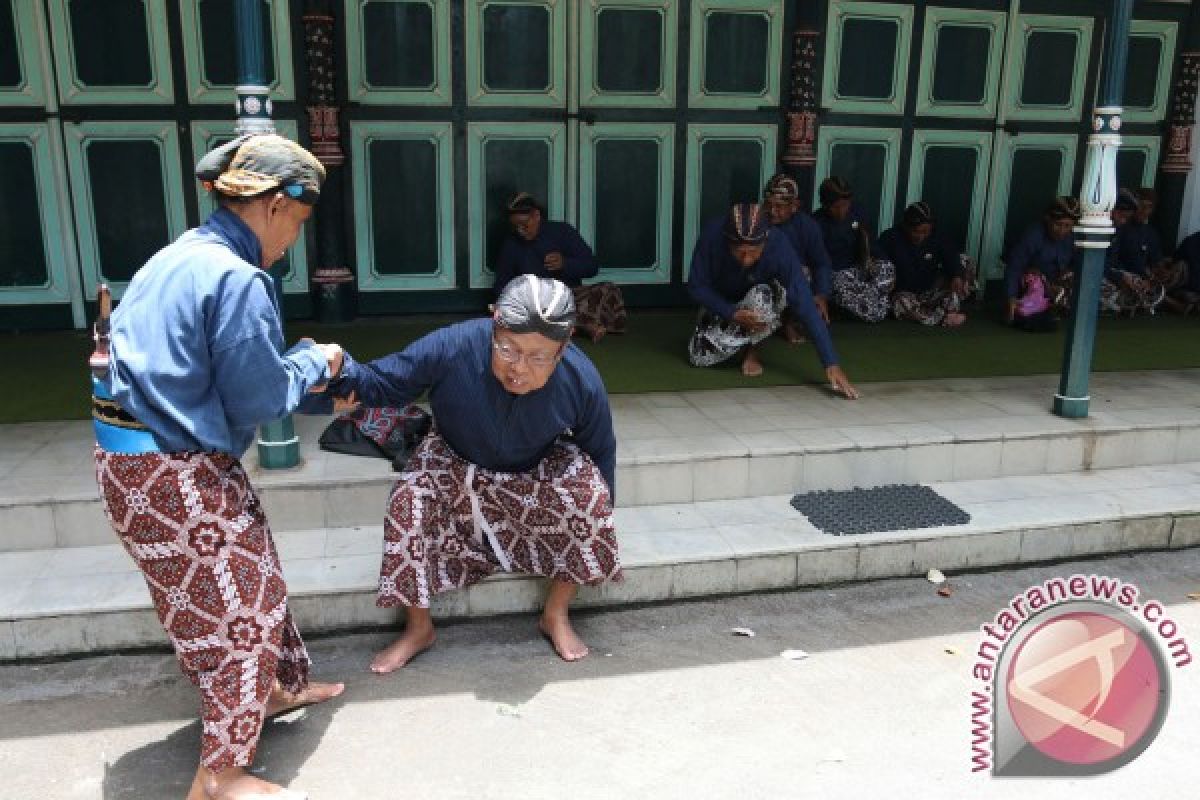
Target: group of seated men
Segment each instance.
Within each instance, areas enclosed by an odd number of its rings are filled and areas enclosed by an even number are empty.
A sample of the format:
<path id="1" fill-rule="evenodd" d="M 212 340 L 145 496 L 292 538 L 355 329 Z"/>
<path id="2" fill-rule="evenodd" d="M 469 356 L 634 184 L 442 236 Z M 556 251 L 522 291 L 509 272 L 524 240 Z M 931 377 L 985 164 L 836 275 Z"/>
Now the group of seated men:
<path id="1" fill-rule="evenodd" d="M 1111 217 L 1116 232 L 1107 251 L 1101 287 L 1100 310 L 1130 317 L 1141 311 L 1153 313 L 1161 307 L 1185 315 L 1200 307 L 1200 232 L 1191 234 L 1180 243 L 1173 256 L 1166 254 L 1158 231 L 1149 223 L 1158 201 L 1152 188 L 1120 189 Z M 1036 331 L 1053 330 L 1056 317 L 1068 310 L 1080 255 L 1072 231 L 1082 216 L 1079 202 L 1071 196 L 1055 198 L 1040 220 L 1023 233 L 1007 254 L 1005 280 L 1008 319 L 1015 327 Z"/>
<path id="2" fill-rule="evenodd" d="M 840 367 L 828 329 L 831 307 L 865 322 L 879 322 L 888 316 L 932 326 L 957 327 L 967 320 L 962 304 L 976 288 L 976 263 L 937 233 L 935 211 L 925 201 L 906 207 L 898 224 L 874 238 L 846 180 L 834 175 L 819 185 L 820 207 L 810 215 L 802 209 L 798 182 L 782 172 L 766 183 L 761 204 L 741 203 L 704 225 L 692 252 L 687 289 L 702 311 L 688 346 L 689 361 L 696 366 L 710 366 L 741 355 L 741 372 L 752 377 L 763 373 L 757 345 L 778 330 L 792 343 L 804 340 L 799 325 L 806 330 L 835 390 L 850 397 L 856 394 Z M 1164 257 L 1160 236 L 1149 223 L 1157 200 L 1152 189 L 1121 190 L 1111 217 L 1117 230 L 1107 256 L 1101 295 L 1101 310 L 1130 314 L 1163 306 L 1187 314 L 1200 302 L 1200 232 L 1183 241 L 1173 258 Z M 512 232 L 499 250 L 495 269 L 497 294 L 518 274 L 557 278 L 573 290 L 578 311 L 578 328 L 594 340 L 626 330 L 627 315 L 619 287 L 609 282 L 583 285 L 599 271 L 591 248 L 570 224 L 546 219 L 540 204 L 524 191 L 510 199 L 506 208 Z M 1069 306 L 1078 254 L 1072 231 L 1082 214 L 1074 197 L 1056 197 L 1040 220 L 1024 232 L 1004 256 L 1007 320 L 1022 330 L 1050 331 Z"/>

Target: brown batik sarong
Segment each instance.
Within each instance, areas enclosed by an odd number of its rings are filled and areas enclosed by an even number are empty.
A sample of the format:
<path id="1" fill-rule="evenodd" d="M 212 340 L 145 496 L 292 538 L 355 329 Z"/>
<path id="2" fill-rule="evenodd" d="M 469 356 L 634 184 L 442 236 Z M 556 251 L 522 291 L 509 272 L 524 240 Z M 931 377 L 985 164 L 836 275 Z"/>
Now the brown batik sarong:
<path id="1" fill-rule="evenodd" d="M 941 282 L 936 286 L 924 292 L 895 291 L 892 300 L 893 315 L 898 319 L 914 321 L 929 326 L 935 326 L 943 323 L 947 315 L 961 312 L 962 298 L 948 289 L 947 283 Z M 965 254 L 960 254 L 961 271 L 965 291 L 969 294 L 974 286 L 977 272 L 974 260 Z"/>
<path id="2" fill-rule="evenodd" d="M 287 607 L 287 593 L 274 543 L 261 505 L 239 461 L 227 455 L 190 452 L 125 455 L 95 449 L 96 473 L 105 512 L 125 548 L 142 571 L 159 618 L 172 643 L 184 673 L 200 690 L 202 701 L 202 765 L 214 772 L 251 765 L 261 732 L 266 704 L 276 681 L 288 692 L 301 692 L 308 683 L 309 657 Z"/>
<path id="3" fill-rule="evenodd" d="M 381 607 L 412 606 L 427 608 L 433 594 L 467 587 L 498 571 L 532 574 L 588 586 L 622 578 L 608 486 L 594 462 L 575 443 L 559 442 L 531 472 L 513 473 L 487 470 L 462 459 L 434 429 L 418 447 L 392 491 L 384 525 L 385 537 L 377 603 Z"/>
<path id="4" fill-rule="evenodd" d="M 590 334 L 600 328 L 611 333 L 625 333 L 627 328 L 627 315 L 622 294 L 618 286 L 609 281 L 595 284 L 577 287 L 572 290 L 576 306 L 578 327 Z"/>

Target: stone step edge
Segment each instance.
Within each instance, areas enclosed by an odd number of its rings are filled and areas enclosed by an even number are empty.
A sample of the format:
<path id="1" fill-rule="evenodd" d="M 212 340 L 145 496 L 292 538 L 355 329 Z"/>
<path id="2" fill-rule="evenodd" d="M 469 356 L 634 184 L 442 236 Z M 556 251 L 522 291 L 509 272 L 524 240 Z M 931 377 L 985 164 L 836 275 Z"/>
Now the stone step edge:
<path id="1" fill-rule="evenodd" d="M 787 456 L 826 455 L 952 445 L 964 445 L 1045 439 L 1087 439 L 1140 433 L 1200 431 L 1200 421 L 1171 423 L 1137 422 L 1122 423 L 1100 422 L 1084 427 L 1067 427 L 1038 431 L 1002 431 L 993 436 L 978 434 L 951 434 L 897 438 L 893 440 L 864 443 L 852 442 L 819 442 L 791 445 L 721 447 L 685 453 L 663 453 L 640 456 L 618 456 L 617 468 L 624 468 Z M 291 491 L 318 488 L 323 490 L 346 489 L 375 485 L 390 486 L 395 480 L 395 473 L 357 477 L 333 476 L 326 478 L 289 478 L 286 470 L 271 473 L 270 483 L 262 482 L 263 471 L 257 469 L 250 472 L 251 481 L 260 493 L 281 490 Z M 0 510 L 14 506 L 98 502 L 97 494 L 76 492 L 49 497 L 44 495 L 13 495 L 0 497 Z M 1158 463 L 1179 463 L 1177 459 L 1168 461 L 1115 466 L 1151 466 Z M 719 431 L 715 433 L 724 441 L 737 436 Z M 1085 465 L 1079 469 L 1092 469 Z"/>
<path id="2" fill-rule="evenodd" d="M 923 575 L 933 566 L 948 573 L 1139 552 L 1161 551 L 1200 546 L 1200 513 L 1168 513 L 1144 516 L 1119 517 L 1105 521 L 954 534 L 953 530 L 933 537 L 912 536 L 823 548 L 815 546 L 793 548 L 786 552 L 751 552 L 727 557 L 627 566 L 623 582 L 581 588 L 575 607 L 597 608 L 762 591 L 773 591 Z M 163 634 L 153 610 L 145 608 L 39 617 L 0 621 L 0 662 L 111 651 L 165 645 Z M 374 586 L 297 594 L 289 602 L 302 632 L 327 633 L 366 627 L 394 626 L 400 618 L 399 610 L 376 608 Z M 440 620 L 535 612 L 540 608 L 544 590 L 541 578 L 522 576 L 499 576 L 462 591 L 435 596 L 432 611 Z"/>

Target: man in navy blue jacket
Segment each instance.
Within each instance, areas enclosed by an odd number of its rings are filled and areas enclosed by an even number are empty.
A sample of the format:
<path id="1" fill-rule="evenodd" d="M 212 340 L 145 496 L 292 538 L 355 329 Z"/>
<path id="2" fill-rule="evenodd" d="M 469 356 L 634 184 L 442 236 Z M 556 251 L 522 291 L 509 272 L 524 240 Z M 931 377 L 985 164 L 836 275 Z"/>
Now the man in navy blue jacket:
<path id="1" fill-rule="evenodd" d="M 688 287 L 692 298 L 702 306 L 702 316 L 689 344 L 689 361 L 695 366 L 710 366 L 742 353 L 742 374 L 753 378 L 763 373 L 756 346 L 781 326 L 781 313 L 786 307 L 808 329 L 833 390 L 854 400 L 859 395 L 840 366 L 825 321 L 820 316 L 793 248 L 779 231 L 772 229 L 761 206 L 746 203 L 733 206 L 727 216 L 710 221 L 704 228 L 693 252 Z"/>
<path id="2" fill-rule="evenodd" d="M 493 318 L 468 321 L 437 330 L 396 353 L 362 365 L 347 355 L 340 377 L 330 384 L 329 394 L 376 406 L 404 407 L 427 392 L 435 427 L 415 451 L 392 491 L 384 524 L 385 538 L 377 603 L 381 607 L 404 606 L 407 620 L 403 635 L 375 657 L 370 669 L 380 674 L 394 671 L 433 644 L 435 636 L 429 605 L 434 594 L 468 587 L 496 571 L 535 574 L 552 579 L 539 626 L 564 661 L 577 661 L 589 652 L 570 624 L 567 610 L 579 587 L 621 578 L 621 570 L 612 517 L 617 446 L 605 386 L 591 361 L 569 341 L 576 319 L 571 290 L 561 282 L 525 274 L 509 283 L 499 296 Z"/>

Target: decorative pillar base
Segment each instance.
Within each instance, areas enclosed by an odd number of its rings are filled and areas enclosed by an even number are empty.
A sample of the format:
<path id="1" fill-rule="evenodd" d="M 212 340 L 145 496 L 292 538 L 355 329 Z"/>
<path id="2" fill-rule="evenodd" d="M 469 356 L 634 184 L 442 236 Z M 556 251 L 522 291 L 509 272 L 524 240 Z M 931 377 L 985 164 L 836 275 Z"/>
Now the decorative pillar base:
<path id="1" fill-rule="evenodd" d="M 260 426 L 260 435 L 257 445 L 259 465 L 265 469 L 282 469 L 296 467 L 299 463 L 299 438 L 295 434 L 293 421 L 291 415 L 280 420 Z"/>
<path id="2" fill-rule="evenodd" d="M 236 87 L 235 113 L 237 117 L 236 130 L 238 134 L 253 133 L 260 134 L 275 133 L 275 127 L 272 119 L 273 105 L 269 95 L 270 91 L 269 87 L 258 85 L 240 85 Z"/>

